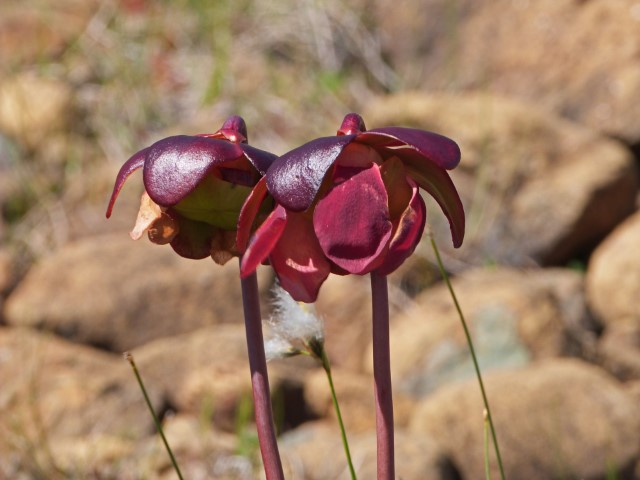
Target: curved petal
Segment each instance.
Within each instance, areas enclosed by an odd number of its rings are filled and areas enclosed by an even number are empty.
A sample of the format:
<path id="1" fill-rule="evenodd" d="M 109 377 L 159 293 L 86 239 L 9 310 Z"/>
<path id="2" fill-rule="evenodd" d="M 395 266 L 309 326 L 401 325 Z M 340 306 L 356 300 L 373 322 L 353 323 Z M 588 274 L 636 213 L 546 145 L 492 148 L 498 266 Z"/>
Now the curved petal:
<path id="1" fill-rule="evenodd" d="M 266 151 L 261 150 L 244 143 L 242 143 L 238 146 L 243 150 L 246 157 L 261 175 L 265 175 L 273 163 L 278 158 L 276 155 Z"/>
<path id="2" fill-rule="evenodd" d="M 276 273 L 281 285 L 295 300 L 310 303 L 316 300 L 320 287 L 329 275 L 331 268 L 316 238 L 312 222 L 306 214 L 288 212 L 286 228 L 269 257 L 270 262 Z"/>
<path id="3" fill-rule="evenodd" d="M 392 233 L 392 224 L 389 218 L 388 198 L 378 165 L 373 165 L 365 169 L 337 167 L 335 176 L 346 179 L 333 187 L 316 205 L 313 218 L 314 228 L 319 242 L 326 256 L 338 266 L 354 274 L 365 274 L 377 267 Z"/>
<path id="4" fill-rule="evenodd" d="M 185 258 L 194 259 L 202 259 L 208 257 L 211 253 L 211 246 L 213 238 L 218 230 L 216 227 L 206 223 L 190 220 L 182 216 L 173 210 L 166 211 L 176 222 L 178 226 L 178 233 L 170 243 L 171 246 L 177 254 Z"/>
<path id="5" fill-rule="evenodd" d="M 461 154 L 459 146 L 452 140 L 447 137 L 431 132 L 416 129 L 400 127 L 385 127 L 370 130 L 359 134 L 356 141 L 379 147 L 409 147 L 415 150 L 440 167 L 448 170 L 456 167 L 460 163 Z"/>
<path id="6" fill-rule="evenodd" d="M 307 210 L 311 206 L 326 175 L 343 149 L 354 139 L 356 135 L 346 135 L 338 137 L 325 137 L 314 140 L 284 154 L 275 161 L 267 173 L 267 184 L 269 190 L 277 202 L 289 210 L 296 212 Z"/>
<path id="7" fill-rule="evenodd" d="M 247 247 L 242 257 L 240 265 L 240 274 L 242 278 L 245 278 L 256 270 L 256 269 L 270 254 L 276 244 L 281 237 L 287 224 L 287 213 L 282 206 L 277 206 L 274 210 L 258 229 L 250 239 Z"/>
<path id="8" fill-rule="evenodd" d="M 421 239 L 426 222 L 426 207 L 417 187 L 412 181 L 413 185 L 413 195 L 409 204 L 399 221 L 395 232 L 389 244 L 389 248 L 384 261 L 380 267 L 375 271 L 382 275 L 388 275 L 399 267 L 414 251 Z"/>
<path id="9" fill-rule="evenodd" d="M 465 215 L 463 206 L 457 191 L 446 170 L 441 168 L 436 165 L 429 162 L 424 162 L 420 154 L 412 150 L 404 150 L 400 156 L 404 164 L 408 174 L 417 184 L 431 195 L 438 203 L 449 221 L 450 225 L 453 243 L 454 247 L 459 247 L 462 243 L 465 231 Z"/>
<path id="10" fill-rule="evenodd" d="M 109 200 L 106 217 L 110 218 L 116 200 L 124 184 L 130 175 L 139 168 L 143 167 L 148 149 L 147 147 L 135 154 L 125 162 L 118 172 L 110 200 Z"/>
<path id="11" fill-rule="evenodd" d="M 250 236 L 252 226 L 263 202 L 267 194 L 266 180 L 263 176 L 257 183 L 247 198 L 241 210 L 238 218 L 236 242 L 238 250 L 241 254 L 245 252 Z"/>
<path id="12" fill-rule="evenodd" d="M 166 138 L 157 142 L 148 148 L 144 165 L 143 176 L 145 188 L 151 198 L 158 204 L 166 207 L 175 205 L 186 196 L 193 191 L 203 178 L 215 167 L 227 161 L 238 158 L 243 152 L 239 145 L 227 141 L 194 136 L 187 136 L 181 135 Z"/>
<path id="13" fill-rule="evenodd" d="M 403 163 L 398 157 L 394 156 L 384 162 L 380 168 L 380 173 L 389 197 L 389 210 L 391 221 L 395 223 L 402 216 L 414 195 L 410 184 L 407 180 L 407 174 Z"/>

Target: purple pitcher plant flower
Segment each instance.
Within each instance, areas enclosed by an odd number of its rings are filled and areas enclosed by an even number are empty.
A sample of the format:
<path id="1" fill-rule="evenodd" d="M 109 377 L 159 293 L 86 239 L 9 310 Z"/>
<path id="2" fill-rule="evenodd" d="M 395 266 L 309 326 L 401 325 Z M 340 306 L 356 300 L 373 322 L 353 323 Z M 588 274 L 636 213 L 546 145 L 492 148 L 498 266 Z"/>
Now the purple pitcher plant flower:
<path id="1" fill-rule="evenodd" d="M 244 120 L 236 115 L 226 120 L 221 129 L 212 134 L 202 134 L 193 136 L 181 135 L 165 138 L 136 153 L 123 165 L 118 174 L 107 212 L 107 219 L 111 215 L 114 204 L 125 182 L 133 172 L 142 168 L 145 191 L 142 197 L 138 219 L 131 234 L 132 238 L 139 239 L 146 230 L 151 241 L 158 244 L 169 243 L 180 256 L 193 259 L 201 259 L 211 255 L 215 262 L 222 264 L 238 254 L 235 242 L 238 216 L 245 199 L 276 157 L 271 153 L 257 149 L 247 144 L 247 130 Z"/>
<path id="2" fill-rule="evenodd" d="M 414 251 L 421 238 L 426 222 L 426 207 L 419 191 L 421 187 L 437 201 L 449 221 L 454 247 L 460 247 L 464 236 L 465 220 L 462 202 L 447 172 L 460 162 L 460 149 L 452 139 L 431 132 L 401 127 L 385 127 L 367 131 L 361 117 L 353 113 L 346 116 L 336 136 L 316 139 L 281 156 L 257 184 L 242 209 L 238 225 L 237 246 L 242 253 L 241 276 L 250 275 L 260 263 L 267 261 L 272 265 L 282 286 L 296 301 L 311 302 L 316 300 L 320 287 L 330 273 L 371 275 L 374 392 L 376 405 L 377 457 L 377 480 L 395 480 L 393 404 L 390 368 L 388 291 L 387 276 L 402 264 Z M 269 192 L 276 203 L 275 209 L 251 236 L 251 231 L 260 207 Z"/>
<path id="3" fill-rule="evenodd" d="M 223 264 L 239 253 L 236 244 L 236 229 L 241 208 L 254 187 L 270 167 L 276 156 L 248 145 L 246 124 L 240 116 L 233 116 L 225 121 L 221 129 L 214 133 L 193 136 L 181 135 L 165 138 L 136 153 L 120 168 L 107 210 L 107 219 L 111 215 L 114 204 L 126 180 L 138 169 L 142 169 L 145 191 L 143 195 L 137 221 L 131 235 L 135 239 L 140 238 L 146 230 L 152 243 L 169 244 L 181 256 L 192 259 L 202 259 L 210 255 L 216 263 Z M 283 472 L 275 435 L 261 321 L 257 277 L 255 273 L 241 277 L 241 283 L 248 352 L 252 384 L 256 425 L 267 480 L 284 480 Z M 257 209 L 253 217 L 261 215 Z"/>
<path id="4" fill-rule="evenodd" d="M 454 246 L 459 247 L 464 237 L 465 219 L 461 200 L 447 172 L 459 164 L 460 152 L 456 142 L 435 133 L 410 128 L 396 127 L 377 128 L 367 131 L 361 116 L 352 113 L 346 116 L 336 136 L 316 139 L 281 156 L 256 186 L 241 213 L 238 229 L 238 248 L 244 252 L 240 274 L 247 275 L 268 258 L 282 285 L 297 301 L 313 302 L 329 273 L 363 275 L 374 271 L 385 276 L 395 270 L 412 254 L 421 238 L 426 220 L 426 207 L 419 193 L 420 187 L 434 197 L 449 220 Z M 275 209 L 249 240 L 250 230 L 267 190 L 276 201 Z"/>

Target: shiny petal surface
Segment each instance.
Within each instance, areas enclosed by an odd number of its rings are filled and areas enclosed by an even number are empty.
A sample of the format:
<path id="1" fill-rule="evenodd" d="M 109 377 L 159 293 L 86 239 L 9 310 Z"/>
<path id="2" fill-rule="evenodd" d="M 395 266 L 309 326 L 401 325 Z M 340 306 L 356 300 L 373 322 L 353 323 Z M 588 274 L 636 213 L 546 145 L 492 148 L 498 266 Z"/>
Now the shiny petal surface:
<path id="1" fill-rule="evenodd" d="M 256 231 L 249 241 L 249 243 L 242 257 L 240 268 L 241 277 L 245 278 L 256 270 L 257 268 L 270 254 L 283 233 L 287 224 L 287 211 L 281 206 L 277 206 L 273 211 Z"/>
<path id="2" fill-rule="evenodd" d="M 448 170 L 456 167 L 460 163 L 461 153 L 459 147 L 453 140 L 435 133 L 416 129 L 399 127 L 385 127 L 383 128 L 373 129 L 367 132 L 362 133 L 358 136 L 356 141 L 373 146 L 386 147 L 401 147 L 405 146 L 414 149 L 428 159 L 440 167 Z"/>
<path id="3" fill-rule="evenodd" d="M 286 227 L 269 258 L 282 287 L 297 301 L 310 303 L 315 301 L 321 286 L 328 276 L 331 268 L 315 236 L 313 224 L 306 214 L 296 213 L 288 213 Z"/>
<path id="4" fill-rule="evenodd" d="M 325 137 L 314 140 L 302 146 L 288 152 L 275 161 L 267 173 L 267 184 L 269 190 L 277 202 L 289 210 L 296 212 L 307 210 L 311 206 L 324 179 L 340 153 L 355 138 L 354 134 L 337 137 Z"/>
<path id="5" fill-rule="evenodd" d="M 456 248 L 461 245 L 464 237 L 465 229 L 465 218 L 464 209 L 461 201 L 456 189 L 447 172 L 447 171 L 429 162 L 425 162 L 419 153 L 412 150 L 404 150 L 401 157 L 408 174 L 417 184 L 431 195 L 438 203 L 449 221 L 452 235 L 453 244 Z"/>
<path id="6" fill-rule="evenodd" d="M 362 274 L 367 273 L 376 267 L 392 233 L 392 224 L 389 217 L 387 193 L 377 164 L 365 169 L 352 169 L 344 167 L 337 167 L 335 177 L 347 178 L 331 189 L 316 205 L 313 218 L 314 228 L 321 247 L 327 257 L 338 266 L 354 274 Z"/>
<path id="7" fill-rule="evenodd" d="M 256 169 L 263 175 L 267 172 L 273 163 L 277 158 L 277 156 L 269 152 L 261 150 L 244 143 L 239 145 L 247 158 Z"/>
<path id="8" fill-rule="evenodd" d="M 116 200 L 125 182 L 132 173 L 143 166 L 145 162 L 145 159 L 148 148 L 140 151 L 135 154 L 123 164 L 117 176 L 112 194 L 107 208 L 106 217 L 110 218 Z"/>
<path id="9" fill-rule="evenodd" d="M 167 207 L 175 205 L 195 189 L 202 179 L 215 167 L 227 161 L 235 159 L 242 155 L 243 151 L 239 145 L 225 141 L 194 136 L 173 136 L 159 141 L 146 149 L 146 158 L 144 164 L 144 184 L 149 196 L 159 205 Z"/>
<path id="10" fill-rule="evenodd" d="M 378 274 L 387 275 L 395 270 L 414 252 L 416 247 L 420 241 L 423 233 L 426 221 L 426 207 L 417 187 L 414 183 L 413 194 L 409 205 L 401 217 L 393 236 L 389 244 L 389 248 L 384 261 L 377 270 Z"/>

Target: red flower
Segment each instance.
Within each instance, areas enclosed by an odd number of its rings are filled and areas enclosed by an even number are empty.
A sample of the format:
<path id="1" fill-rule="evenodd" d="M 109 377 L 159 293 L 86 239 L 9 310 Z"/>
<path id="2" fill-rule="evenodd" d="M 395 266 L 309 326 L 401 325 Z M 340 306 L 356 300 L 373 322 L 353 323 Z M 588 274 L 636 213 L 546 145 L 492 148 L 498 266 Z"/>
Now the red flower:
<path id="1" fill-rule="evenodd" d="M 283 287 L 298 301 L 312 302 L 316 299 L 320 286 L 331 272 L 339 274 L 365 274 L 375 270 L 382 275 L 392 272 L 413 252 L 421 237 L 426 219 L 426 208 L 418 190 L 420 186 L 434 197 L 449 220 L 454 246 L 459 247 L 464 237 L 465 220 L 463 207 L 458 194 L 446 170 L 454 168 L 460 161 L 460 150 L 455 142 L 438 134 L 410 128 L 388 127 L 366 131 L 362 118 L 356 114 L 348 114 L 336 136 L 317 139 L 291 151 L 276 160 L 263 179 L 259 182 L 243 207 L 238 227 L 238 247 L 243 254 L 241 274 L 248 275 L 268 257 Z M 277 207 L 249 240 L 250 226 L 268 190 L 275 199 Z"/>
<path id="2" fill-rule="evenodd" d="M 226 120 L 221 129 L 214 133 L 191 136 L 182 135 L 165 138 L 136 153 L 123 165 L 118 174 L 107 210 L 107 219 L 111 214 L 114 204 L 124 183 L 133 172 L 142 168 L 145 188 L 137 221 L 131 236 L 137 239 L 148 229 L 149 238 L 155 243 L 164 244 L 169 243 L 178 254 L 186 258 L 201 259 L 211 255 L 217 263 L 224 263 L 237 253 L 235 242 L 235 232 L 239 213 L 242 205 L 254 186 L 276 158 L 273 154 L 252 147 L 247 144 L 247 134 L 245 122 L 241 117 L 233 116 Z"/>

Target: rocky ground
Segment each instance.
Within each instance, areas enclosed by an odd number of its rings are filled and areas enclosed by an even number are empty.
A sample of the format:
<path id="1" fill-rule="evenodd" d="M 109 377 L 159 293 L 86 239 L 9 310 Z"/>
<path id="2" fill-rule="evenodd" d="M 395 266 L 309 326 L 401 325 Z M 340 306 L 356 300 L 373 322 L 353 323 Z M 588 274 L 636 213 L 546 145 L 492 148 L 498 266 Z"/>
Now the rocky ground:
<path id="1" fill-rule="evenodd" d="M 116 170 L 131 153 L 168 134 L 212 131 L 232 112 L 245 116 L 252 144 L 279 153 L 316 136 L 333 134 L 345 112 L 360 111 L 368 126 L 403 125 L 438 131 L 458 141 L 464 159 L 453 175 L 467 211 L 468 233 L 461 250 L 449 248 L 447 227 L 436 205 L 429 205 L 429 219 L 476 343 L 509 479 L 640 479 L 640 180 L 640 3 L 636 1 L 417 0 L 337 2 L 207 2 L 184 0 L 168 4 L 138 0 L 31 0 L 0 5 L 0 479 L 112 479 L 175 478 L 123 352 L 132 351 L 187 479 L 260 479 L 259 457 L 251 423 L 249 379 L 236 265 L 180 259 L 168 248 L 129 240 L 141 187 L 127 185 L 109 222 L 103 216 Z M 483 409 L 463 333 L 448 293 L 438 274 L 427 241 L 390 277 L 392 363 L 395 397 L 398 478 L 456 480 L 483 479 Z M 360 479 L 374 478 L 375 454 L 368 278 L 336 276 L 325 284 L 316 307 L 325 320 L 326 341 Z M 325 480 L 348 477 L 328 389 L 321 369 L 310 359 L 293 358 L 270 363 L 274 402 L 287 478 Z M 259 272 L 266 317 L 273 276 L 266 267 Z"/>

